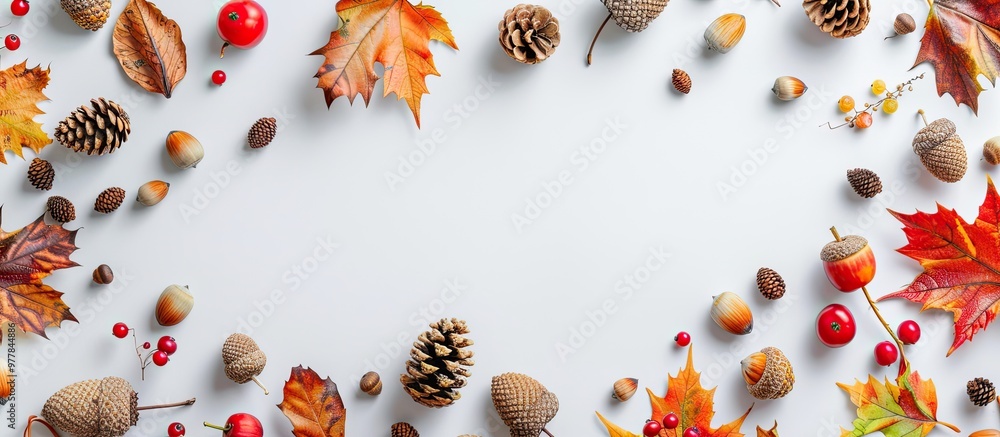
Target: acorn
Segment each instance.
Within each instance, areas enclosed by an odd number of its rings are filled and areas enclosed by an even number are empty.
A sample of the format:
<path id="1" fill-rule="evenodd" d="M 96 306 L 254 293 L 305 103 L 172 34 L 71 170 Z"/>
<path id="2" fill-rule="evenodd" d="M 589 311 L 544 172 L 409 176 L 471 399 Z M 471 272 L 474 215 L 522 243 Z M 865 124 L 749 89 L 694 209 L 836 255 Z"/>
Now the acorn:
<path id="1" fill-rule="evenodd" d="M 265 395 L 269 394 L 268 389 L 255 377 L 261 374 L 266 364 L 266 357 L 254 340 L 247 335 L 240 333 L 234 333 L 227 338 L 222 349 L 222 354 L 227 377 L 237 383 L 242 384 L 252 380 L 264 391 Z"/>
<path id="2" fill-rule="evenodd" d="M 139 188 L 137 198 L 138 202 L 146 206 L 152 206 L 157 204 L 165 198 L 169 190 L 170 184 L 159 180 L 155 180 L 146 183 Z"/>
<path id="3" fill-rule="evenodd" d="M 884 38 L 885 39 L 893 38 L 897 36 L 904 35 L 911 33 L 916 29 L 916 24 L 914 19 L 909 13 L 900 13 L 895 17 L 893 28 L 895 34 Z"/>
<path id="4" fill-rule="evenodd" d="M 730 292 L 725 292 L 714 297 L 711 315 L 712 319 L 721 327 L 725 330 L 736 335 L 746 335 L 753 331 L 753 321 L 752 312 L 744 300 L 734 293 Z"/>
<path id="5" fill-rule="evenodd" d="M 173 326 L 178 324 L 184 320 L 189 314 L 193 307 L 193 296 L 190 292 L 188 286 L 169 285 L 161 294 L 156 304 L 155 311 L 155 316 L 158 323 L 162 326 Z"/>
<path id="6" fill-rule="evenodd" d="M 93 275 L 93 283 L 101 285 L 106 285 L 112 283 L 114 278 L 113 271 L 107 264 L 102 264 L 94 270 Z"/>
<path id="7" fill-rule="evenodd" d="M 549 391 L 538 381 L 524 374 L 512 373 L 505 373 L 492 378 L 491 387 L 491 397 L 495 408 L 500 418 L 510 429 L 510 437 L 536 437 L 542 434 L 553 435 L 545 427 L 559 411 L 559 401 L 555 394 Z"/>
<path id="8" fill-rule="evenodd" d="M 613 399 L 624 402 L 630 399 L 636 391 L 638 387 L 638 380 L 635 378 L 622 378 L 615 382 L 613 388 L 613 393 L 612 395 Z"/>
<path id="9" fill-rule="evenodd" d="M 0 399 L 7 399 L 11 394 L 10 378 L 9 367 L 5 365 L 0 367 Z"/>
<path id="10" fill-rule="evenodd" d="M 843 292 L 852 292 L 865 286 L 873 280 L 876 270 L 876 261 L 872 250 L 865 238 L 855 235 L 849 235 L 842 238 L 835 228 L 830 228 L 835 240 L 826 244 L 822 249 L 820 255 L 826 275 L 833 286 Z"/>
<path id="11" fill-rule="evenodd" d="M 779 100 L 786 101 L 794 100 L 802 96 L 808 89 L 804 82 L 797 78 L 790 76 L 781 76 L 776 79 L 772 88 L 772 91 Z"/>
<path id="12" fill-rule="evenodd" d="M 361 391 L 372 396 L 376 396 L 380 394 L 383 386 L 379 374 L 373 371 L 369 371 L 362 376 L 359 384 Z"/>
<path id="13" fill-rule="evenodd" d="M 390 437 L 419 437 L 419 433 L 417 431 L 413 426 L 408 423 L 404 422 L 399 422 L 392 425 L 390 429 Z"/>
<path id="14" fill-rule="evenodd" d="M 983 154 L 984 158 L 989 164 L 994 165 L 1000 164 L 1000 136 L 991 138 L 984 143 Z"/>
<path id="15" fill-rule="evenodd" d="M 759 352 L 755 352 L 741 361 L 742 371 L 749 393 L 756 398 L 764 400 L 781 398 L 786 395 L 792 390 L 795 379 L 792 367 L 789 361 L 779 349 L 772 347 L 765 347 Z"/>
<path id="16" fill-rule="evenodd" d="M 171 131 L 166 138 L 166 147 L 169 157 L 176 166 L 182 169 L 194 167 L 204 158 L 204 149 L 201 143 L 192 135 L 183 131 Z"/>
<path id="17" fill-rule="evenodd" d="M 945 117 L 928 124 L 924 111 L 921 108 L 918 112 L 921 116 L 925 125 L 915 136 L 912 144 L 914 152 L 919 156 L 922 163 L 929 172 L 941 181 L 951 183 L 961 180 L 966 173 L 968 160 L 964 144 L 956 132 L 956 125 Z"/>
<path id="18" fill-rule="evenodd" d="M 746 27 L 746 20 L 744 16 L 736 13 L 729 13 L 721 16 L 712 22 L 705 31 L 704 36 L 709 49 L 723 53 L 727 53 L 740 42 L 744 34 Z"/>

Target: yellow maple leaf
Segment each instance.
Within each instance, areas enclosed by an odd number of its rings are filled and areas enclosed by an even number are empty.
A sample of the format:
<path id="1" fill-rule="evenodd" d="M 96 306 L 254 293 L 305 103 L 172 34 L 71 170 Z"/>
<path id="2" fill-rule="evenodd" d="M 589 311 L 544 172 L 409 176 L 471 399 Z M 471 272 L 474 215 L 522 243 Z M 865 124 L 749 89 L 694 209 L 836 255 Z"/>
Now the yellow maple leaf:
<path id="1" fill-rule="evenodd" d="M 42 91 L 48 85 L 50 68 L 43 70 L 38 66 L 28 69 L 25 61 L 0 72 L 0 163 L 7 164 L 5 154 L 8 150 L 23 158 L 23 147 L 28 147 L 37 154 L 52 141 L 42 129 L 40 124 L 34 121 L 35 116 L 45 114 L 37 106 L 37 102 L 48 100 Z"/>

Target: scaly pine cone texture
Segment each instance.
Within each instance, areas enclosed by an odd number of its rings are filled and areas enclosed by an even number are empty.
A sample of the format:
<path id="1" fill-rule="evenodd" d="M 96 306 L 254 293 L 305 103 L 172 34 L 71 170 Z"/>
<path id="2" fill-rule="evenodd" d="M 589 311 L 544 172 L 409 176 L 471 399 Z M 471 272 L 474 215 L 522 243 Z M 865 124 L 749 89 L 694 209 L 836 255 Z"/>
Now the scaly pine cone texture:
<path id="1" fill-rule="evenodd" d="M 688 73 L 683 70 L 679 69 L 674 69 L 672 73 L 672 84 L 675 89 L 679 92 L 685 94 L 689 94 L 691 90 L 692 84 L 691 78 Z"/>
<path id="2" fill-rule="evenodd" d="M 247 137 L 248 145 L 252 148 L 256 149 L 265 147 L 271 143 L 275 137 L 277 128 L 276 119 L 272 117 L 259 118 L 252 126 L 248 133 Z"/>
<path id="3" fill-rule="evenodd" d="M 988 405 L 996 399 L 996 393 L 994 385 L 987 379 L 979 377 L 967 382 L 967 393 L 971 402 L 977 406 L 983 407 Z"/>
<path id="4" fill-rule="evenodd" d="M 499 40 L 501 45 L 508 56 L 522 63 L 529 64 L 535 64 L 543 61 L 553 54 L 560 41 L 559 22 L 548 9 L 537 5 L 520 4 L 506 12 L 498 27 L 500 33 Z"/>
<path id="5" fill-rule="evenodd" d="M 392 425 L 390 430 L 391 432 L 391 437 L 419 437 L 419 433 L 417 431 L 413 426 L 408 423 L 404 422 L 399 422 Z"/>
<path id="6" fill-rule="evenodd" d="M 874 172 L 870 170 L 861 168 L 856 168 L 847 171 L 847 178 L 853 190 L 860 196 L 864 198 L 870 198 L 874 197 L 882 191 L 882 183 L 878 175 Z"/>
<path id="7" fill-rule="evenodd" d="M 603 0 L 604 4 L 615 21 L 617 25 L 629 32 L 639 32 L 643 30 L 656 18 L 663 12 L 669 0 Z"/>
<path id="8" fill-rule="evenodd" d="M 526 375 L 514 373 L 507 373 L 493 377 L 491 385 L 491 395 L 494 406 L 500 417 L 509 428 L 511 437 L 537 437 L 558 412 L 559 402 L 557 397 L 536 380 Z"/>
<path id="9" fill-rule="evenodd" d="M 100 380 L 89 380 L 76 383 L 66 387 L 53 394 L 44 404 L 41 415 L 49 423 L 68 434 L 80 437 L 122 437 L 138 420 L 137 402 L 139 397 L 126 380 L 116 377 L 108 377 Z"/>
<path id="10" fill-rule="evenodd" d="M 60 4 L 63 10 L 70 16 L 72 20 L 82 28 L 87 30 L 96 31 L 104 26 L 109 17 L 109 12 L 111 5 L 110 0 L 61 0 Z"/>
<path id="11" fill-rule="evenodd" d="M 52 165 L 47 161 L 36 157 L 32 161 L 29 167 L 28 174 L 27 176 L 30 183 L 37 189 L 46 191 L 51 190 L 55 173 Z"/>
<path id="12" fill-rule="evenodd" d="M 99 194 L 95 202 L 95 211 L 105 214 L 113 212 L 119 208 L 125 199 L 126 194 L 125 190 L 119 187 L 111 187 Z"/>
<path id="13" fill-rule="evenodd" d="M 91 100 L 91 106 L 83 105 L 58 124 L 54 136 L 63 145 L 77 152 L 82 152 L 88 155 L 102 155 L 116 151 L 127 139 L 130 132 L 130 122 L 129 117 L 117 103 L 101 98 Z"/>
<path id="14" fill-rule="evenodd" d="M 774 270 L 766 267 L 762 267 L 757 271 L 756 281 L 758 289 L 763 296 L 770 300 L 775 300 L 779 299 L 785 294 L 786 288 L 785 280 Z"/>
<path id="15" fill-rule="evenodd" d="M 47 200 L 46 209 L 52 218 L 52 219 L 61 224 L 69 222 L 76 218 L 74 205 L 67 198 L 60 196 L 52 196 Z"/>
<path id="16" fill-rule="evenodd" d="M 466 348 L 473 345 L 473 341 L 463 336 L 470 332 L 465 321 L 452 318 L 438 321 L 430 324 L 430 330 L 420 334 L 410 353 L 411 359 L 406 362 L 407 373 L 400 376 L 400 380 L 406 392 L 417 402 L 428 407 L 438 408 L 450 405 L 461 397 L 458 390 L 466 385 L 470 374 L 468 367 L 476 364 L 472 359 L 474 353 Z"/>
<path id="17" fill-rule="evenodd" d="M 266 364 L 266 356 L 252 338 L 242 333 L 237 333 L 229 336 L 223 346 L 222 353 L 226 376 L 235 382 L 242 384 L 251 380 L 262 372 Z"/>
<path id="18" fill-rule="evenodd" d="M 870 0 L 803 0 L 803 7 L 810 20 L 824 32 L 835 38 L 846 38 L 858 35 L 866 28 L 870 19 Z"/>

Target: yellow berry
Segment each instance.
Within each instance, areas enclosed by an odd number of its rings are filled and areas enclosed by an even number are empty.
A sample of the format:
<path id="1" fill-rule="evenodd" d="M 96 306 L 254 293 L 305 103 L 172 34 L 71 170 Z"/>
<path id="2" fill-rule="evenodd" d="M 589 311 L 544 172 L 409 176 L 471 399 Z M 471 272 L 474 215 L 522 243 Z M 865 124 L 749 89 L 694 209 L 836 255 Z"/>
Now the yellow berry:
<path id="1" fill-rule="evenodd" d="M 888 99 L 883 102 L 882 106 L 883 112 L 887 114 L 891 114 L 895 113 L 898 109 L 898 101 L 895 99 Z"/>
<path id="2" fill-rule="evenodd" d="M 839 108 L 842 112 L 847 113 L 855 109 L 855 103 L 854 99 L 850 96 L 844 95 L 846 96 L 841 97 L 838 103 Z"/>
<path id="3" fill-rule="evenodd" d="M 886 91 L 886 85 L 883 80 L 879 79 L 874 81 L 871 85 L 871 89 L 874 95 L 878 96 Z"/>

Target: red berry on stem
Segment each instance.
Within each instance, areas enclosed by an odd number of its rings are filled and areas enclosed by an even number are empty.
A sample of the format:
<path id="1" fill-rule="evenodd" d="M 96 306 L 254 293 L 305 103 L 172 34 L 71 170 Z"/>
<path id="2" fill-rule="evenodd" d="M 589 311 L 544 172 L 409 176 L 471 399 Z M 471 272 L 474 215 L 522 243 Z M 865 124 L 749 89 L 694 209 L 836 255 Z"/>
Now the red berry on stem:
<path id="1" fill-rule="evenodd" d="M 144 342 L 142 346 L 143 348 L 148 350 L 149 349 L 151 348 L 151 344 L 148 342 Z"/>
<path id="2" fill-rule="evenodd" d="M 856 333 L 856 325 L 852 314 L 848 308 L 843 305 L 837 304 L 831 304 L 824 308 L 819 314 L 817 318 L 816 327 L 817 336 L 823 344 L 829 347 L 834 348 L 842 347 L 852 341 Z"/>
<path id="3" fill-rule="evenodd" d="M 681 331 L 674 337 L 674 340 L 679 347 L 685 347 L 689 345 L 691 341 L 691 337 L 689 333 Z"/>
<path id="4" fill-rule="evenodd" d="M 252 0 L 230 0 L 219 11 L 217 22 L 217 31 L 224 44 L 220 57 L 224 56 L 224 51 L 227 46 L 231 45 L 241 49 L 251 49 L 260 43 L 266 34 L 268 26 L 268 19 L 266 11 L 260 4 Z"/>
<path id="5" fill-rule="evenodd" d="M 211 80 L 216 85 L 222 86 L 221 85 L 226 82 L 227 76 L 225 72 L 221 70 L 217 70 L 213 72 Z"/>
<path id="6" fill-rule="evenodd" d="M 658 436 L 662 428 L 661 423 L 651 420 L 647 420 L 643 428 L 643 435 L 647 437 L 653 437 Z"/>
<path id="7" fill-rule="evenodd" d="M 184 425 L 179 422 L 173 422 L 168 427 L 168 437 L 181 437 L 185 436 L 186 432 Z"/>
<path id="8" fill-rule="evenodd" d="M 26 15 L 29 10 L 29 4 L 28 0 L 14 0 L 11 4 L 10 8 L 13 15 L 21 17 Z"/>
<path id="9" fill-rule="evenodd" d="M 128 327 L 125 323 L 119 322 L 113 326 L 113 330 L 112 332 L 114 336 L 120 339 L 124 338 L 128 335 L 129 331 Z"/>
<path id="10" fill-rule="evenodd" d="M 874 351 L 876 362 L 882 366 L 888 366 L 896 362 L 898 358 L 898 350 L 895 344 L 889 341 L 884 341 L 877 344 Z"/>
<path id="11" fill-rule="evenodd" d="M 920 326 L 914 320 L 906 320 L 899 325 L 897 329 L 897 335 L 904 344 L 910 345 L 914 344 L 919 340 L 921 333 Z"/>
<path id="12" fill-rule="evenodd" d="M 168 354 L 161 350 L 158 350 L 152 353 L 152 361 L 155 365 L 160 366 L 164 366 L 169 360 Z"/>
<path id="13" fill-rule="evenodd" d="M 699 437 L 700 433 L 697 428 L 693 427 L 689 427 L 684 431 L 682 436 L 685 437 Z"/>
<path id="14" fill-rule="evenodd" d="M 679 424 L 679 417 L 673 413 L 669 413 L 663 417 L 662 422 L 664 428 L 669 429 L 675 429 Z"/>
<path id="15" fill-rule="evenodd" d="M 19 48 L 21 44 L 21 40 L 16 34 L 10 34 L 6 36 L 4 42 L 5 48 L 11 51 L 15 51 Z"/>
<path id="16" fill-rule="evenodd" d="M 163 352 L 167 355 L 171 355 L 177 351 L 177 345 L 174 338 L 169 336 L 164 336 L 159 339 L 157 345 L 157 349 Z"/>

